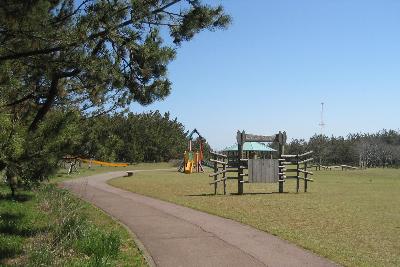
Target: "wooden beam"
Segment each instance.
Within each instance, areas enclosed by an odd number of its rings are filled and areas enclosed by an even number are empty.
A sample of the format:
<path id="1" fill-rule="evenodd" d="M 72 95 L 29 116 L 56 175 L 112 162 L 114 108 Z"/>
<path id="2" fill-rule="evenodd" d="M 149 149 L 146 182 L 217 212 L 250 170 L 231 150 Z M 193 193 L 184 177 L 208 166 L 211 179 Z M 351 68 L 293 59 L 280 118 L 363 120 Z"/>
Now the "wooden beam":
<path id="1" fill-rule="evenodd" d="M 299 179 L 313 182 L 314 180 L 310 178 L 299 177 Z"/>
<path id="2" fill-rule="evenodd" d="M 215 181 L 208 183 L 211 185 L 219 182 L 224 181 L 227 179 L 225 178 L 220 178 L 222 179 L 213 180 Z"/>
<path id="3" fill-rule="evenodd" d="M 244 142 L 274 142 L 278 141 L 277 135 L 266 136 L 250 134 L 244 134 Z"/>
<path id="4" fill-rule="evenodd" d="M 299 164 L 300 164 L 312 161 L 315 159 L 312 158 L 310 158 L 299 162 Z"/>
<path id="5" fill-rule="evenodd" d="M 313 175 L 313 172 L 300 169 L 298 171 L 303 173 L 307 173 L 308 174 Z"/>
<path id="6" fill-rule="evenodd" d="M 299 157 L 303 157 L 307 155 L 309 155 L 313 153 L 313 151 L 310 151 L 306 152 L 302 154 L 299 155 Z"/>
<path id="7" fill-rule="evenodd" d="M 227 155 L 222 154 L 215 152 L 211 151 L 210 154 L 220 157 L 227 158 Z"/>
<path id="8" fill-rule="evenodd" d="M 226 172 L 226 170 L 220 170 L 222 171 L 218 171 L 214 173 L 210 174 L 209 173 L 209 177 L 211 177 L 216 176 L 222 174 Z"/>
<path id="9" fill-rule="evenodd" d="M 294 158 L 298 156 L 296 155 L 281 155 L 281 157 L 286 158 Z"/>
<path id="10" fill-rule="evenodd" d="M 226 162 L 213 159 L 210 159 L 211 162 L 217 163 L 225 165 L 229 164 Z"/>

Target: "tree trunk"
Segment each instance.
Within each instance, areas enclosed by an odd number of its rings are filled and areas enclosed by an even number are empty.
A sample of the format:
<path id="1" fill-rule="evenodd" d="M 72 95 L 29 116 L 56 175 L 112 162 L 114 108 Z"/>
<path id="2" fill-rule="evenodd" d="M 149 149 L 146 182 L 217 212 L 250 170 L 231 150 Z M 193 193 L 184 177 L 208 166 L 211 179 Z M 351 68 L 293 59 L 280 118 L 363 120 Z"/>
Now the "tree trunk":
<path id="1" fill-rule="evenodd" d="M 11 195 L 14 200 L 15 196 L 15 195 L 18 184 L 18 181 L 16 176 L 8 176 L 7 178 L 9 186 L 11 191 Z"/>
<path id="2" fill-rule="evenodd" d="M 44 117 L 50 109 L 53 104 L 58 93 L 58 83 L 60 78 L 56 75 L 53 75 L 52 81 L 49 90 L 46 101 L 45 102 L 41 108 L 40 108 L 30 126 L 29 125 L 29 130 L 30 132 L 34 132 L 36 130 L 39 123 Z"/>

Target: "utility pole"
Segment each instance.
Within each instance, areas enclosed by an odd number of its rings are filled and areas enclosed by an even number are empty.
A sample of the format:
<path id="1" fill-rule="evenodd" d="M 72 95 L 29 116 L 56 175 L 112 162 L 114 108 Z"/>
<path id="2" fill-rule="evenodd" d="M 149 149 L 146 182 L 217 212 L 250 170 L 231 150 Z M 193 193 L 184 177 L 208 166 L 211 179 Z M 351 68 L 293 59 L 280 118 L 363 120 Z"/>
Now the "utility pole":
<path id="1" fill-rule="evenodd" d="M 323 135 L 324 131 L 325 124 L 323 119 L 324 107 L 324 102 L 321 102 L 321 113 L 320 115 L 321 119 L 319 125 L 321 127 L 321 131 L 320 132 L 321 136 Z"/>

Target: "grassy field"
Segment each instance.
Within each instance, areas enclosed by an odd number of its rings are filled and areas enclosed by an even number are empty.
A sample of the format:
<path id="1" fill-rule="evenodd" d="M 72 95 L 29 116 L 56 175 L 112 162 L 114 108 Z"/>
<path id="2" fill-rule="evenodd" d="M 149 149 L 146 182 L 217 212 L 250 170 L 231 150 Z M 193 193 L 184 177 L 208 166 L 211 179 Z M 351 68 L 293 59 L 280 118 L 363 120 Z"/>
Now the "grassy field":
<path id="1" fill-rule="evenodd" d="M 55 183 L 60 182 L 67 179 L 71 179 L 79 177 L 95 175 L 96 174 L 115 171 L 136 170 L 141 170 L 160 169 L 171 168 L 172 166 L 170 163 L 163 162 L 159 163 L 144 163 L 132 164 L 126 167 L 105 167 L 97 165 L 94 165 L 89 169 L 87 164 L 83 163 L 81 168 L 79 168 L 78 172 L 74 172 L 70 175 L 67 174 L 68 170 L 62 167 L 55 176 L 51 178 L 50 182 Z"/>
<path id="2" fill-rule="evenodd" d="M 207 183 L 211 181 L 207 174 L 197 174 L 187 175 L 172 171 L 138 173 L 131 177 L 124 177 L 111 180 L 110 184 L 114 186 L 179 204 L 235 220 L 247 224 L 285 239 L 341 264 L 348 266 L 400 266 L 400 170 L 388 169 L 371 169 L 351 171 L 317 171 L 314 176 L 315 182 L 310 184 L 308 193 L 295 194 L 295 184 L 293 180 L 285 182 L 285 189 L 289 194 L 277 194 L 277 184 L 245 184 L 245 192 L 252 193 L 241 196 L 233 195 L 212 195 L 214 188 Z M 235 181 L 229 181 L 228 192 L 238 192 Z"/>
<path id="3" fill-rule="evenodd" d="M 135 245 L 128 231 L 122 226 L 96 207 L 78 199 L 64 190 L 56 188 L 52 183 L 76 177 L 90 175 L 102 172 L 113 171 L 127 168 L 115 168 L 95 167 L 91 169 L 81 168 L 79 173 L 71 175 L 66 175 L 66 170 L 61 170 L 49 184 L 32 191 L 19 190 L 17 198 L 11 199 L 9 190 L 4 183 L 0 181 L 0 266 L 66 266 L 143 266 L 147 265 L 141 253 Z M 151 165 L 147 164 L 139 164 L 129 168 L 146 169 L 158 166 L 162 167 L 169 166 L 168 164 Z"/>

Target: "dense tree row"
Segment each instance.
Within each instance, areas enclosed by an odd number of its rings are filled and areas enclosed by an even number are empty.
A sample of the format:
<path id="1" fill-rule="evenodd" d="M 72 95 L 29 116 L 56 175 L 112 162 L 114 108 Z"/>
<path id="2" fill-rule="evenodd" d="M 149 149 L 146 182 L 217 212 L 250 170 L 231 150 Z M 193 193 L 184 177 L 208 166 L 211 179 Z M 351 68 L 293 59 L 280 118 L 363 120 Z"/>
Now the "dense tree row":
<path id="1" fill-rule="evenodd" d="M 63 156 L 68 155 L 80 156 L 86 158 L 91 158 L 104 161 L 133 163 L 140 162 L 157 162 L 183 158 L 183 154 L 188 145 L 188 132 L 180 122 L 170 117 L 169 113 L 161 114 L 157 111 L 139 114 L 130 113 L 125 115 L 120 114 L 104 115 L 93 118 L 84 117 L 75 112 L 64 112 L 60 110 L 50 112 L 47 118 L 33 134 L 24 131 L 25 127 L 19 127 L 10 120 L 10 116 L 0 115 L 1 126 L 0 133 L 0 164 L 1 170 L 7 166 L 7 177 L 17 176 L 26 182 L 41 181 L 57 170 L 58 163 Z M 199 149 L 198 140 L 194 141 L 193 150 Z M 206 156 L 210 148 L 208 143 L 204 142 Z"/>
<path id="2" fill-rule="evenodd" d="M 366 167 L 391 166 L 400 166 L 400 131 L 390 130 L 383 130 L 373 134 L 350 134 L 346 137 L 329 137 L 322 135 L 315 135 L 307 141 L 303 139 L 294 139 L 287 145 L 287 153 L 294 154 L 310 150 L 314 150 L 314 157 L 316 161 L 326 165 L 331 164 L 347 164 L 356 165 L 365 164 Z"/>
<path id="3" fill-rule="evenodd" d="M 85 126 L 83 130 L 82 145 L 76 154 L 106 161 L 132 162 L 167 161 L 173 159 L 181 158 L 187 145 L 186 133 L 183 125 L 175 119 L 171 119 L 169 112 L 162 115 L 158 111 L 153 112 L 134 115 L 136 114 L 107 116 L 103 116 L 86 121 Z"/>

